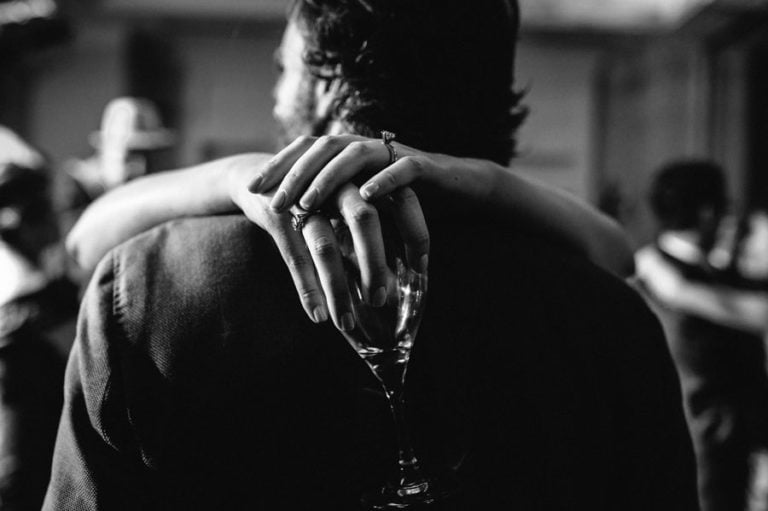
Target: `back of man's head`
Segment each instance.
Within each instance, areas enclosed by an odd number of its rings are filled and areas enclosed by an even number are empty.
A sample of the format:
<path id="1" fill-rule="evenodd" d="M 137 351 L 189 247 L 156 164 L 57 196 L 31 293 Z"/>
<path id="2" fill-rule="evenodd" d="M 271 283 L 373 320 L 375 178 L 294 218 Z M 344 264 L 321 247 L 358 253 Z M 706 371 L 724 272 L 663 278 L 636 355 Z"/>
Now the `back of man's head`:
<path id="1" fill-rule="evenodd" d="M 726 196 L 723 170 L 715 163 L 703 160 L 686 160 L 672 163 L 662 168 L 654 177 L 649 192 L 649 204 L 662 230 L 681 230 L 701 227 L 702 215 L 709 217 L 714 221 L 721 217 L 726 207 Z"/>
<path id="2" fill-rule="evenodd" d="M 515 46 L 518 30 L 518 8 L 516 0 L 483 0 L 476 2 L 461 0 L 296 0 L 292 13 L 305 39 L 305 60 L 313 77 L 338 81 L 339 91 L 334 110 L 336 118 L 350 131 L 369 136 L 376 136 L 384 129 L 396 132 L 400 141 L 423 149 L 463 156 L 481 157 L 507 163 L 514 151 L 513 134 L 525 114 L 518 104 L 520 97 L 512 90 Z"/>

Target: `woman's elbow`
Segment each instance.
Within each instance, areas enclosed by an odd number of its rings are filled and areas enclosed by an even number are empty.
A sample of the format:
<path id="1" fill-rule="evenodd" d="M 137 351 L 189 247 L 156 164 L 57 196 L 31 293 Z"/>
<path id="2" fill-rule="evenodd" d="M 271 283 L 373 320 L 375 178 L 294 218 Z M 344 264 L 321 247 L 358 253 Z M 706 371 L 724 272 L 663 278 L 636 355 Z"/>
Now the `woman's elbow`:
<path id="1" fill-rule="evenodd" d="M 64 245 L 67 253 L 72 260 L 77 264 L 79 268 L 88 272 L 92 271 L 97 264 L 100 258 L 98 251 L 88 246 L 88 243 L 79 230 L 76 225 L 66 237 Z"/>

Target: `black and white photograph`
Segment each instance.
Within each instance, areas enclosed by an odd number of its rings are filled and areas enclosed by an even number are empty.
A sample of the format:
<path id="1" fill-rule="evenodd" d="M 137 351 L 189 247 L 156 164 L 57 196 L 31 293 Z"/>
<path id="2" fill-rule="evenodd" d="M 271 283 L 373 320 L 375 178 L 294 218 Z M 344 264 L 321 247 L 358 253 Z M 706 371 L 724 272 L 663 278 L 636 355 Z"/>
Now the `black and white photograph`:
<path id="1" fill-rule="evenodd" d="M 396 511 L 768 511 L 768 0 L 0 0 L 0 511 Z"/>

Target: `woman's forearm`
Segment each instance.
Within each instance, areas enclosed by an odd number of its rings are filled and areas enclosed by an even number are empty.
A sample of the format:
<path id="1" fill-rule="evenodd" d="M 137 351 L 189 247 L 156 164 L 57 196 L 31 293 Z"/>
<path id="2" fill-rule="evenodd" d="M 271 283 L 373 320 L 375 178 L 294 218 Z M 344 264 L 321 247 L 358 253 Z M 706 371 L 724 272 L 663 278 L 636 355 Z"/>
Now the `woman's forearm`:
<path id="1" fill-rule="evenodd" d="M 492 170 L 496 177 L 495 184 L 487 191 L 490 203 L 537 228 L 567 242 L 583 252 L 592 261 L 599 266 L 623 278 L 627 277 L 634 272 L 633 252 L 628 238 L 623 229 L 614 221 L 591 206 L 565 192 L 545 185 L 500 166 L 496 166 Z M 488 172 L 488 162 L 476 162 L 483 167 L 477 171 Z"/>
<path id="2" fill-rule="evenodd" d="M 420 160 L 419 177 L 450 193 L 466 199 L 468 203 L 490 206 L 495 212 L 522 222 L 535 230 L 567 243 L 583 253 L 595 264 L 623 279 L 634 273 L 634 262 L 631 244 L 623 229 L 614 221 L 585 202 L 563 191 L 521 175 L 510 169 L 486 160 L 459 158 L 443 155 L 434 155 L 431 159 Z"/>
<path id="3" fill-rule="evenodd" d="M 98 199 L 87 208 L 67 237 L 66 244 L 68 251 L 83 269 L 90 271 L 110 249 L 138 234 L 164 222 L 181 217 L 209 215 L 237 211 L 230 198 L 229 185 L 233 172 L 240 172 L 247 166 L 239 165 L 245 157 L 254 165 L 267 160 L 271 155 L 240 155 L 182 169 L 154 174 L 139 178 L 109 192 Z"/>
<path id="4" fill-rule="evenodd" d="M 533 181 L 490 161 L 426 152 L 398 143 L 395 150 L 387 150 L 380 140 L 353 135 L 339 135 L 320 139 L 306 137 L 298 140 L 282 151 L 249 187 L 256 192 L 276 187 L 274 208 L 282 211 L 295 204 L 300 204 L 304 209 L 311 210 L 329 198 L 331 193 L 362 171 L 377 171 L 360 189 L 361 196 L 368 201 L 377 200 L 401 187 L 419 181 L 438 191 L 447 193 L 472 208 L 490 205 L 493 214 L 512 220 L 512 225 L 521 221 L 533 229 L 572 245 L 601 267 L 623 278 L 633 274 L 633 254 L 628 238 L 616 223 L 587 204 L 547 185 Z M 456 202 L 442 200 L 437 194 L 424 205 L 432 217 L 455 214 Z M 298 152 L 311 157 L 302 160 L 301 166 L 294 166 Z"/>

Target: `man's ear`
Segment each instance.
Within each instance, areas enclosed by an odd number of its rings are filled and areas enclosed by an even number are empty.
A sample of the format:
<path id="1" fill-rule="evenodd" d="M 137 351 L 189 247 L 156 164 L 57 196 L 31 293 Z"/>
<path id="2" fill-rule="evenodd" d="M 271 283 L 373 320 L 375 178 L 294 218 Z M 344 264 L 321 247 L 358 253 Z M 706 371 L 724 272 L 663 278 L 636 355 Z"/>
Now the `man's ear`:
<path id="1" fill-rule="evenodd" d="M 341 80 L 337 78 L 332 79 L 320 79 L 316 81 L 314 93 L 315 95 L 315 117 L 318 119 L 331 119 L 335 116 L 333 110 L 334 100 L 338 97 L 341 87 Z"/>

